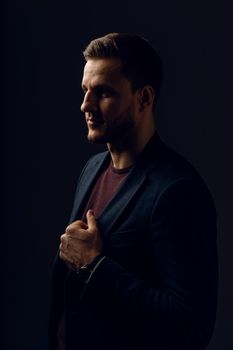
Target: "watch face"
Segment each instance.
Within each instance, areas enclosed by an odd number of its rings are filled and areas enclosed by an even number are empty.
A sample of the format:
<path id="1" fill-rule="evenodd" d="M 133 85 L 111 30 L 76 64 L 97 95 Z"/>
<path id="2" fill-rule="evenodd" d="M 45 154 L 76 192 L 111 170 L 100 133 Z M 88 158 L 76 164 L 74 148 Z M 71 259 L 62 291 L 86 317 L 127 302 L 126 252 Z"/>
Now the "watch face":
<path id="1" fill-rule="evenodd" d="M 78 278 L 79 278 L 81 282 L 85 283 L 87 281 L 91 274 L 91 271 L 89 267 L 87 266 L 83 266 L 78 270 L 77 275 L 78 273 Z"/>

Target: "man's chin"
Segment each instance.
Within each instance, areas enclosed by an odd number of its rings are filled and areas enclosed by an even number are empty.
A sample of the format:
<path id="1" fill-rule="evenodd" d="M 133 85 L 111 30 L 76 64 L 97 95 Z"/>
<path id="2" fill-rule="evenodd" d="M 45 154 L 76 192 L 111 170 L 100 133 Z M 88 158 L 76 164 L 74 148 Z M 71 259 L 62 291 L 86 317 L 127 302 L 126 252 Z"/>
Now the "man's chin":
<path id="1" fill-rule="evenodd" d="M 89 133 L 87 136 L 87 138 L 89 142 L 89 143 L 94 144 L 104 144 L 108 142 L 106 137 L 103 135 L 94 135 Z"/>

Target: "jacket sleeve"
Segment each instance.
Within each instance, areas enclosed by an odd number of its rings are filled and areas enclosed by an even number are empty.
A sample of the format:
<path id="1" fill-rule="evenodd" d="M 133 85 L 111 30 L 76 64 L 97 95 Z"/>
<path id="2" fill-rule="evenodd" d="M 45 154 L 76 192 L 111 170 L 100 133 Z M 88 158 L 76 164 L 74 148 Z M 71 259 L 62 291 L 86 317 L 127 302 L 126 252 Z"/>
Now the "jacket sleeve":
<path id="1" fill-rule="evenodd" d="M 169 185 L 155 202 L 151 214 L 151 220 L 142 238 L 147 240 L 148 256 L 150 263 L 150 280 L 141 279 L 129 272 L 118 263 L 107 257 L 95 271 L 86 289 L 85 298 L 98 300 L 100 304 L 106 305 L 115 303 L 118 307 L 133 313 L 135 317 L 148 319 L 152 323 L 166 324 L 166 330 L 175 326 L 176 332 L 187 330 L 187 324 L 190 333 L 194 332 L 203 346 L 207 344 L 212 334 L 215 320 L 217 291 L 217 274 L 216 229 L 216 217 L 215 208 L 211 196 L 203 183 L 189 179 L 182 179 Z"/>

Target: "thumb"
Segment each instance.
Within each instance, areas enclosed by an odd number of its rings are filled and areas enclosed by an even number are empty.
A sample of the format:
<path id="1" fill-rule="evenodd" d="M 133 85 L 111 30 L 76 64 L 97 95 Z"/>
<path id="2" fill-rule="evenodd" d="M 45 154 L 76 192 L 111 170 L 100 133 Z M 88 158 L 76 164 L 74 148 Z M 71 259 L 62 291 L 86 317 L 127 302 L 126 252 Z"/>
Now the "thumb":
<path id="1" fill-rule="evenodd" d="M 88 229 L 93 230 L 94 230 L 98 229 L 97 224 L 97 223 L 96 219 L 94 215 L 94 211 L 90 209 L 90 210 L 87 211 L 86 217 L 87 221 Z"/>

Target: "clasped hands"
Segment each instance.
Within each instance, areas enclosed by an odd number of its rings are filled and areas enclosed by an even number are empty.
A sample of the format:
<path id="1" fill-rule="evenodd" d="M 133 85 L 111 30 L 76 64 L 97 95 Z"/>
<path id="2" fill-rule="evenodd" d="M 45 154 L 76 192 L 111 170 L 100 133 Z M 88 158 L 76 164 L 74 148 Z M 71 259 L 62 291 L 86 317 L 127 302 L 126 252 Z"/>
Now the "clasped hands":
<path id="1" fill-rule="evenodd" d="M 69 268 L 73 268 L 77 269 L 93 261 L 95 257 L 101 254 L 103 250 L 103 243 L 101 238 L 96 220 L 94 214 L 92 210 L 88 210 L 86 215 L 87 223 L 82 222 L 84 221 L 79 220 L 72 223 L 67 227 L 64 234 L 62 234 L 60 238 L 61 242 L 59 247 L 60 251 L 59 255 L 61 259 L 65 261 Z"/>

